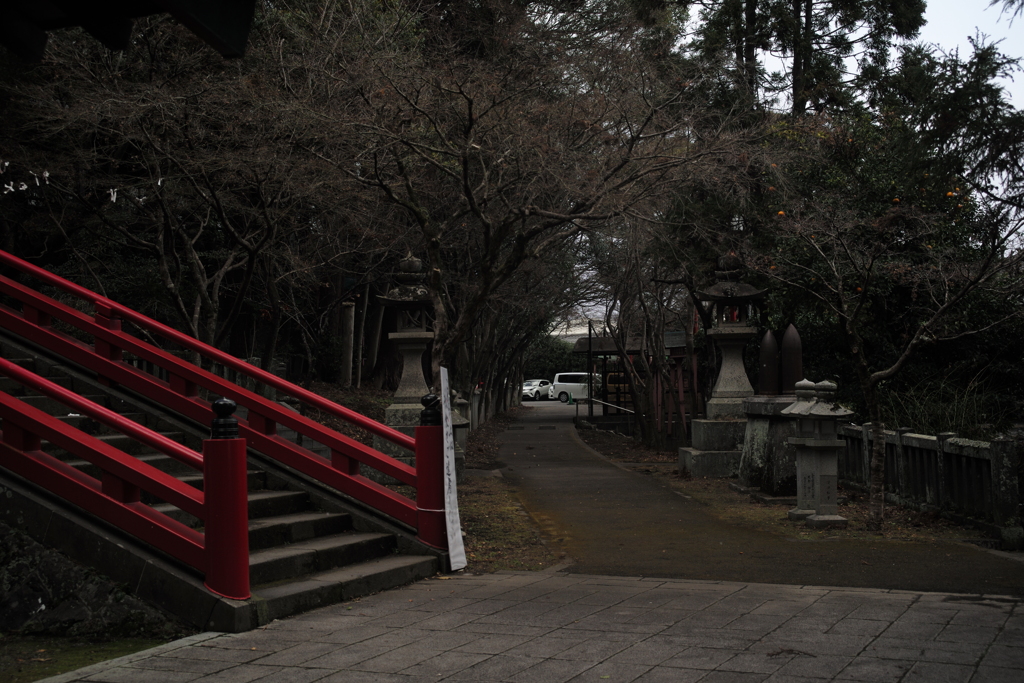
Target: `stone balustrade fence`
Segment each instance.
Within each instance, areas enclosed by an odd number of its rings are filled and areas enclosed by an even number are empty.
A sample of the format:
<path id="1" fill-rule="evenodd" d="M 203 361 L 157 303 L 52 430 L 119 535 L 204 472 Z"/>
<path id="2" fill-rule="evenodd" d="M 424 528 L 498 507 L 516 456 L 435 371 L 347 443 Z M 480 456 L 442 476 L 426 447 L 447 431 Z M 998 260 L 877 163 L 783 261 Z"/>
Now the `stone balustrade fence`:
<path id="1" fill-rule="evenodd" d="M 886 430 L 885 495 L 887 502 L 922 510 L 942 512 L 964 521 L 970 521 L 1002 539 L 1004 547 L 1020 548 L 1024 543 L 1024 532 L 1021 528 L 1019 468 L 1020 456 L 1013 440 L 1003 439 L 987 442 L 958 438 L 950 432 L 934 436 L 909 433 L 908 428 L 894 431 Z M 841 451 L 838 472 L 840 481 L 849 487 L 868 488 L 871 445 L 871 424 L 847 425 L 839 430 L 847 446 Z"/>

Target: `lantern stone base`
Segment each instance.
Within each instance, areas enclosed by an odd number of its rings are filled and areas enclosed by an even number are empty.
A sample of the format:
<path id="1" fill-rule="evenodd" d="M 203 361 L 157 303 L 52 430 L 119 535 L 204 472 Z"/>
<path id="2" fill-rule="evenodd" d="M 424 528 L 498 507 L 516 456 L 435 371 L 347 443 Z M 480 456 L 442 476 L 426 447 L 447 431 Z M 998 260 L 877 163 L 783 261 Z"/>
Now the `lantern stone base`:
<path id="1" fill-rule="evenodd" d="M 411 436 L 415 436 L 415 429 L 420 423 L 420 417 L 423 407 L 421 403 L 395 403 L 385 409 L 385 424 L 399 432 Z M 457 481 L 461 483 L 465 465 L 465 450 L 469 421 L 453 411 L 453 429 L 455 440 L 455 461 Z M 410 466 L 415 467 L 415 454 L 408 450 L 378 436 L 373 437 L 373 448 Z M 383 484 L 398 484 L 397 480 L 365 465 L 361 465 L 361 474 L 371 480 Z"/>
<path id="2" fill-rule="evenodd" d="M 705 451 L 685 447 L 679 449 L 679 467 L 681 472 L 688 472 L 691 476 L 701 478 L 724 478 L 736 476 L 740 461 L 741 451 L 737 450 L 719 451 Z"/>
<path id="3" fill-rule="evenodd" d="M 701 451 L 731 451 L 740 449 L 746 429 L 746 419 L 729 420 L 695 419 L 692 423 L 692 448 Z"/>
<path id="4" fill-rule="evenodd" d="M 826 529 L 830 528 L 839 529 L 846 529 L 849 521 L 845 518 L 837 515 L 819 515 L 815 514 L 806 518 L 805 525 L 810 528 L 821 529 Z"/>
<path id="5" fill-rule="evenodd" d="M 795 508 L 788 511 L 787 516 L 790 521 L 803 521 L 812 516 L 817 512 L 813 509 L 805 509 Z"/>

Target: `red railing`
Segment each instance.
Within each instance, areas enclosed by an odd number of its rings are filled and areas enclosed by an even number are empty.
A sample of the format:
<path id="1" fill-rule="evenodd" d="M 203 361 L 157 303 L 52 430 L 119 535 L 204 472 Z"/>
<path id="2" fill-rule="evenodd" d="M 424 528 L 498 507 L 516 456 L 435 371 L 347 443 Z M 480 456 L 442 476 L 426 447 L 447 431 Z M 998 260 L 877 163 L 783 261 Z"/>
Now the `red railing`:
<path id="1" fill-rule="evenodd" d="M 200 391 L 229 398 L 247 409 L 246 419 L 239 419 L 239 431 L 249 448 L 315 479 L 416 530 L 421 540 L 435 547 L 446 548 L 442 506 L 437 505 L 441 485 L 434 469 L 440 470 L 440 428 L 418 429 L 415 439 L 211 347 L 139 313 L 0 250 L 0 261 L 93 307 L 92 316 L 0 275 L 0 292 L 21 304 L 21 310 L 0 304 L 0 324 L 21 337 L 95 373 L 101 382 L 123 386 L 194 421 L 208 425 L 213 416 L 210 402 L 200 397 Z M 416 454 L 416 469 L 150 344 L 120 329 L 123 321 L 275 389 Z M 9 397 L 3 398 L 5 466 L 19 443 L 31 447 L 41 436 L 56 443 L 66 425 Z M 199 505 L 198 500 L 129 456 L 118 457 L 78 434 L 105 473 L 111 467 L 111 482 L 120 479 L 160 495 L 178 492 L 182 505 Z M 146 518 L 155 529 L 146 540 L 195 567 L 204 569 L 197 548 L 202 546 L 201 534 L 166 520 Z M 54 485 L 66 493 L 76 480 L 78 489 L 96 491 L 98 486 L 49 461 L 43 466 L 26 464 L 50 491 Z M 134 437 L 201 468 L 201 457 L 190 450 L 191 456 L 137 431 L 143 428 L 124 424 L 126 420 L 112 414 L 97 419 Z M 362 475 L 364 465 L 418 489 L 416 502 Z M 276 434 L 278 424 L 330 449 L 330 460 Z M 110 496 L 98 487 L 106 500 L 93 506 L 106 508 L 113 516 L 126 515 L 125 505 L 134 505 L 134 515 L 149 515 L 132 502 L 109 507 Z M 124 351 L 160 370 L 162 377 L 141 370 L 122 359 Z M 92 344 L 53 328 L 57 320 L 93 340 Z M 89 409 L 68 395 L 56 398 L 86 414 Z M 24 382 L 41 392 L 45 384 L 23 377 Z M 75 452 L 88 459 L 80 446 Z M 8 441 L 8 424 L 14 431 Z M 126 520 L 122 526 L 139 526 Z"/>

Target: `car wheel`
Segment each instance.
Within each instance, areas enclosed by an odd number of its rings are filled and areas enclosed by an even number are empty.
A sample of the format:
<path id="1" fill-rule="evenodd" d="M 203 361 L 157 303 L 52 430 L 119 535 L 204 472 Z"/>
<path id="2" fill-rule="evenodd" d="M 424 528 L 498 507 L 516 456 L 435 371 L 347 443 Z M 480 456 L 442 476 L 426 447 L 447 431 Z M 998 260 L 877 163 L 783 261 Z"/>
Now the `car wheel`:
<path id="1" fill-rule="evenodd" d="M 563 391 L 558 394 L 558 398 L 560 402 L 565 403 L 567 403 L 569 398 L 569 394 L 567 392 Z"/>

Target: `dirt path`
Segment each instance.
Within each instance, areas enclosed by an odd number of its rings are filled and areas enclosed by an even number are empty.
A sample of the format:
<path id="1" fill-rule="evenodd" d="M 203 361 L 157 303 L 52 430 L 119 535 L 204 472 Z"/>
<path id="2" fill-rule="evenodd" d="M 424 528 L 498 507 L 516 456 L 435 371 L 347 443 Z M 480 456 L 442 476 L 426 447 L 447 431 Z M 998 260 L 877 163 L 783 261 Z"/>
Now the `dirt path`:
<path id="1" fill-rule="evenodd" d="M 1024 562 L 971 545 L 953 542 L 915 542 L 880 539 L 844 539 L 800 540 L 732 525 L 717 519 L 705 506 L 678 493 L 659 479 L 627 471 L 597 456 L 578 439 L 571 420 L 576 411 L 560 404 L 540 404 L 534 410 L 522 412 L 520 421 L 502 434 L 499 458 L 506 465 L 502 473 L 517 486 L 523 505 L 541 526 L 548 540 L 559 545 L 574 562 L 566 571 L 578 573 L 829 586 L 861 587 L 1024 596 Z"/>

